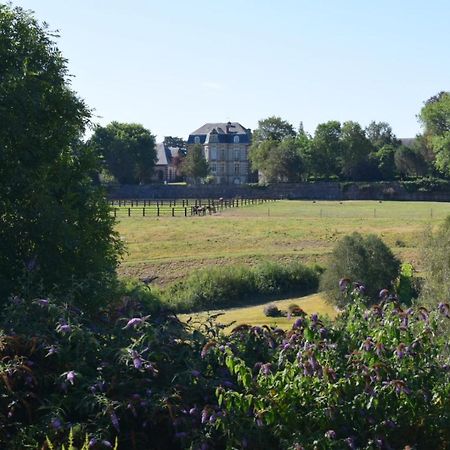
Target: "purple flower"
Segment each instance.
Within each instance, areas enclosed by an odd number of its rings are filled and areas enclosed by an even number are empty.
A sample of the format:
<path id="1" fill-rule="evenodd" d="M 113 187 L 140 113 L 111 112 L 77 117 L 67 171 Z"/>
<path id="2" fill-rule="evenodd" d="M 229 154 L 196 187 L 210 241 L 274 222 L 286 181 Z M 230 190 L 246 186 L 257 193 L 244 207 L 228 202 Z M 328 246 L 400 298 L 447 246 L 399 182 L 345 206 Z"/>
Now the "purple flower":
<path id="1" fill-rule="evenodd" d="M 419 307 L 418 312 L 419 318 L 424 321 L 428 321 L 429 315 L 429 314 L 428 310 L 424 307 Z"/>
<path id="2" fill-rule="evenodd" d="M 62 334 L 66 334 L 71 333 L 72 329 L 72 327 L 68 324 L 64 322 L 61 321 L 61 322 L 56 328 L 57 331 Z"/>
<path id="3" fill-rule="evenodd" d="M 301 318 L 296 319 L 296 320 L 293 325 L 292 328 L 295 329 L 301 328 L 304 322 L 303 318 L 299 317 Z"/>
<path id="4" fill-rule="evenodd" d="M 379 297 L 381 300 L 385 300 L 389 295 L 389 293 L 388 289 L 382 289 L 379 293 Z"/>
<path id="5" fill-rule="evenodd" d="M 333 430 L 329 430 L 325 433 L 325 437 L 328 439 L 336 439 L 336 432 Z"/>
<path id="6" fill-rule="evenodd" d="M 189 412 L 190 415 L 193 416 L 197 415 L 198 411 L 199 410 L 195 407 L 194 407 L 190 409 Z"/>
<path id="7" fill-rule="evenodd" d="M 260 373 L 261 373 L 266 376 L 270 374 L 271 373 L 272 365 L 271 363 L 265 363 L 267 364 L 263 364 L 260 369 Z"/>
<path id="8" fill-rule="evenodd" d="M 59 418 L 52 418 L 51 421 L 51 426 L 56 430 L 60 429 L 62 426 L 62 424 Z"/>
<path id="9" fill-rule="evenodd" d="M 112 412 L 110 418 L 111 416 L 111 422 L 114 427 L 118 432 L 120 431 L 119 420 L 115 412 Z"/>
<path id="10" fill-rule="evenodd" d="M 376 353 L 378 357 L 380 357 L 384 351 L 384 345 L 380 342 L 375 344 L 375 353 Z"/>
<path id="11" fill-rule="evenodd" d="M 318 320 L 318 315 L 317 313 L 313 313 L 311 316 L 311 318 L 312 322 L 316 323 Z"/>
<path id="12" fill-rule="evenodd" d="M 54 354 L 58 353 L 58 348 L 56 346 L 52 345 L 51 344 L 48 348 L 47 346 L 48 353 L 47 351 L 46 357 L 50 356 Z"/>
<path id="13" fill-rule="evenodd" d="M 209 420 L 210 415 L 209 411 L 206 407 L 202 410 L 201 419 L 201 423 L 204 424 Z"/>
<path id="14" fill-rule="evenodd" d="M 89 442 L 89 447 L 92 447 L 97 444 L 98 440 L 97 442 L 97 439 L 94 437 L 90 439 Z"/>
<path id="15" fill-rule="evenodd" d="M 75 371 L 71 370 L 72 371 L 67 372 L 66 376 L 66 380 L 71 384 L 73 385 L 75 380 L 77 376 L 77 373 Z"/>
<path id="16" fill-rule="evenodd" d="M 41 307 L 48 307 L 49 303 L 49 300 L 47 299 L 37 299 L 33 302 L 36 304 Z"/>
<path id="17" fill-rule="evenodd" d="M 188 436 L 187 432 L 177 432 L 176 434 L 175 432 L 175 437 L 178 439 L 184 439 Z"/>
<path id="18" fill-rule="evenodd" d="M 353 450 L 357 448 L 355 444 L 355 441 L 353 437 L 349 437 L 345 439 L 345 441 L 347 444 L 349 448 Z"/>
<path id="19" fill-rule="evenodd" d="M 191 375 L 195 378 L 197 378 L 201 376 L 201 372 L 197 370 L 193 369 L 191 372 Z"/>
<path id="20" fill-rule="evenodd" d="M 397 358 L 401 359 L 405 356 L 407 349 L 405 345 L 406 344 L 400 343 L 397 347 L 397 348 L 394 352 L 394 353 L 397 357 Z"/>
<path id="21" fill-rule="evenodd" d="M 147 316 L 143 317 L 136 317 L 129 320 L 128 321 L 126 325 L 123 329 L 127 329 L 133 327 L 133 328 L 139 325 L 141 325 L 145 323 L 145 321 L 151 316 Z"/>
<path id="22" fill-rule="evenodd" d="M 113 447 L 111 443 L 110 442 L 106 440 L 102 440 L 101 443 L 103 445 L 106 447 L 111 448 Z"/>
<path id="23" fill-rule="evenodd" d="M 343 278 L 339 280 L 339 288 L 341 292 L 342 292 L 346 291 L 350 283 L 350 279 L 346 278 Z"/>
<path id="24" fill-rule="evenodd" d="M 450 318 L 450 306 L 448 303 L 444 303 L 440 302 L 438 306 L 438 309 L 441 314 L 448 318 Z"/>

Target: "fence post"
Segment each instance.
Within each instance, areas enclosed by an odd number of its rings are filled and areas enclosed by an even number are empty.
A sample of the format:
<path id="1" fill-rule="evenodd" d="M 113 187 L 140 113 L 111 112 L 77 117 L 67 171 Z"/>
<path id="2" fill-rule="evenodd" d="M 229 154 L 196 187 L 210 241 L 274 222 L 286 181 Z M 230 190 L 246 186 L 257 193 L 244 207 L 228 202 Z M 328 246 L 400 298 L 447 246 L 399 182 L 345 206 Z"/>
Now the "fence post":
<path id="1" fill-rule="evenodd" d="M 187 216 L 187 207 L 184 207 L 184 214 L 186 218 Z"/>
<path id="2" fill-rule="evenodd" d="M 114 216 L 116 219 L 117 215 L 117 208 L 114 208 Z"/>
<path id="3" fill-rule="evenodd" d="M 157 217 L 161 216 L 160 215 L 160 209 L 158 205 L 157 207 Z"/>
<path id="4" fill-rule="evenodd" d="M 132 216 L 131 215 L 131 208 L 128 208 L 128 217 Z"/>
<path id="5" fill-rule="evenodd" d="M 143 217 L 145 217 L 145 206 L 143 209 Z"/>
<path id="6" fill-rule="evenodd" d="M 175 215 L 175 209 L 176 208 L 172 207 L 172 217 L 176 216 Z"/>

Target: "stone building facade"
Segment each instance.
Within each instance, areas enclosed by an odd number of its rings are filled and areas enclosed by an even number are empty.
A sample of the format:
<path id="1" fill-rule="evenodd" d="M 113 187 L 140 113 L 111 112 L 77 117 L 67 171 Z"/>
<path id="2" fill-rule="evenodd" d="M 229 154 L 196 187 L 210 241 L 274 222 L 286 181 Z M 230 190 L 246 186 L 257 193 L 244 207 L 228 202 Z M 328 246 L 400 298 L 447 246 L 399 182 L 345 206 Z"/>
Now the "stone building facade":
<path id="1" fill-rule="evenodd" d="M 251 130 L 245 128 L 240 124 L 236 122 L 230 122 L 226 123 L 208 123 L 204 125 L 190 134 L 187 143 L 188 152 L 194 145 L 199 144 L 203 146 L 205 158 L 210 166 L 210 173 L 213 177 L 215 184 L 243 184 L 251 181 L 250 165 L 248 159 L 248 152 L 251 141 Z"/>

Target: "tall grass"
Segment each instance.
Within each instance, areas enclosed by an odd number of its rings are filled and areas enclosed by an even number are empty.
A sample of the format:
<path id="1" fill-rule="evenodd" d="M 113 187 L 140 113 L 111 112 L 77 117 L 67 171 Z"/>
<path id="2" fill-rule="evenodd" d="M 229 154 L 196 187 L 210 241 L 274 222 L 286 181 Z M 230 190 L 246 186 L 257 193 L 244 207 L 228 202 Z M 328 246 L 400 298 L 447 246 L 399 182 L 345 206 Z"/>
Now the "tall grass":
<path id="1" fill-rule="evenodd" d="M 315 292 L 318 287 L 321 270 L 318 266 L 308 267 L 298 262 L 285 265 L 273 262 L 264 262 L 252 268 L 241 265 L 236 265 L 225 267 L 215 267 L 195 271 L 184 280 L 168 286 L 161 294 L 163 304 L 177 312 L 188 312 L 238 306 L 250 300 L 259 300 L 277 297 L 288 294 L 299 295 L 305 295 Z"/>

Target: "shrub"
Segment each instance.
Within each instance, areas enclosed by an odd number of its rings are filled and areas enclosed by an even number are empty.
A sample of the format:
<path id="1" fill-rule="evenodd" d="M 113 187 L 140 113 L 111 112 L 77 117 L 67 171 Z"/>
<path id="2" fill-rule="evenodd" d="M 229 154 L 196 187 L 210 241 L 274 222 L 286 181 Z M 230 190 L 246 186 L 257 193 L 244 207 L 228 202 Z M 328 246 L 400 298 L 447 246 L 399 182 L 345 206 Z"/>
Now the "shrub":
<path id="1" fill-rule="evenodd" d="M 449 256 L 450 252 L 450 216 L 449 215 L 434 234 L 430 226 L 426 231 L 422 240 L 421 250 L 423 265 L 423 284 L 420 297 L 421 301 L 432 306 L 441 301 L 445 301 L 450 298 L 450 260 Z"/>
<path id="2" fill-rule="evenodd" d="M 232 266 L 216 268 L 211 268 L 195 271 L 184 280 L 173 284 L 162 291 L 161 296 L 164 305 L 177 312 L 191 312 L 197 310 L 215 309 L 234 306 L 241 304 L 246 300 L 253 299 L 262 299 L 290 293 L 301 295 L 305 295 L 316 291 L 318 287 L 320 268 L 316 267 L 311 268 L 295 262 L 287 266 L 272 262 L 265 262 L 253 268 L 242 266 Z"/>
<path id="3" fill-rule="evenodd" d="M 328 299 L 339 306 L 343 306 L 347 298 L 339 288 L 339 280 L 345 278 L 356 282 L 363 287 L 367 302 L 372 303 L 378 300 L 378 294 L 381 289 L 391 287 L 393 282 L 398 276 L 400 265 L 399 261 L 379 237 L 372 235 L 363 236 L 356 232 L 350 235 L 346 236 L 337 243 L 329 259 L 327 268 L 321 279 L 321 287 L 326 293 Z"/>
<path id="4" fill-rule="evenodd" d="M 297 317 L 301 317 L 305 315 L 305 313 L 301 307 L 296 304 L 290 304 L 288 307 L 288 312 L 290 316 Z"/>
<path id="5" fill-rule="evenodd" d="M 278 307 L 274 303 L 270 303 L 270 304 L 264 306 L 263 310 L 266 317 L 279 317 L 282 315 L 281 312 Z"/>

